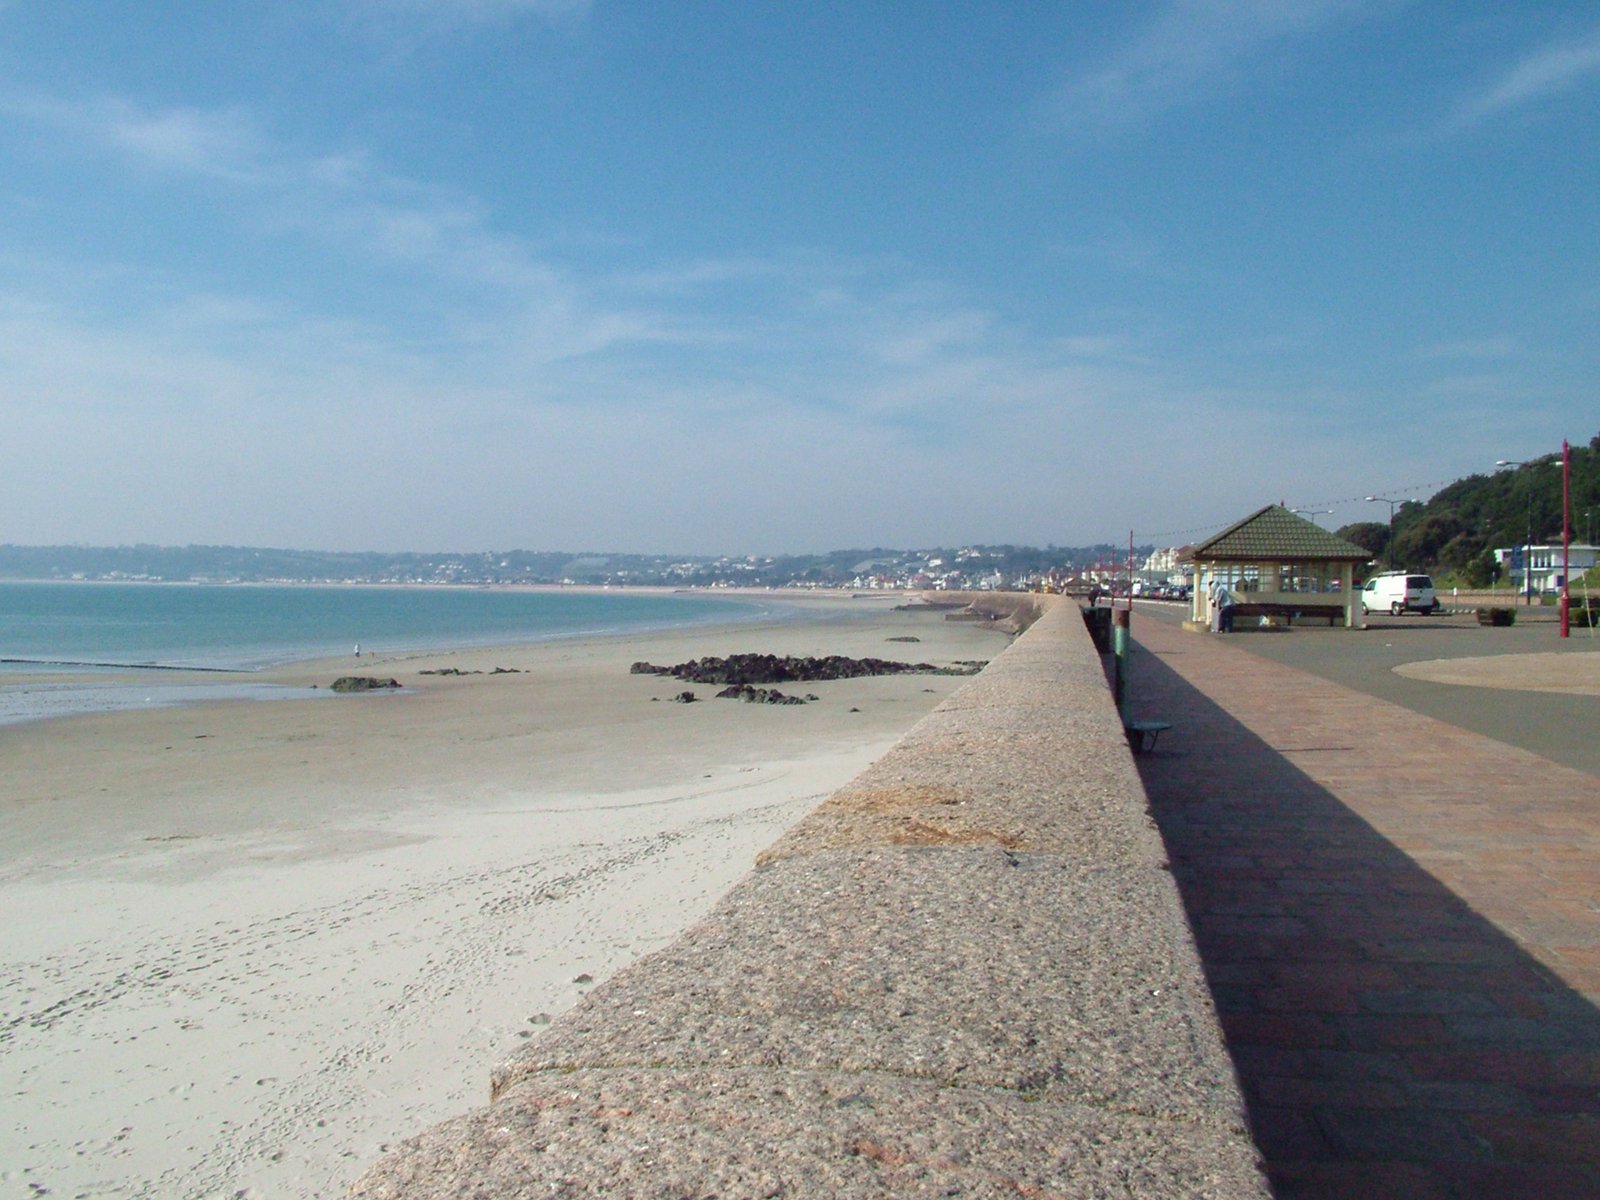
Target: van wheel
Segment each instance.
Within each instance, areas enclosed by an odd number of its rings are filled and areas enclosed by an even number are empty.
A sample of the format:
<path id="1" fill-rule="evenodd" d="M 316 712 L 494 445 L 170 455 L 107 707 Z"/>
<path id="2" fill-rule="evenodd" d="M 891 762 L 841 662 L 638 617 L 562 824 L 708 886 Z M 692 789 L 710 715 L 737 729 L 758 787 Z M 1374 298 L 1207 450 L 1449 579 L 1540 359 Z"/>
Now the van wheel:
<path id="1" fill-rule="evenodd" d="M 1392 616 L 1399 617 L 1404 611 L 1404 605 L 1400 602 L 1393 602 L 1390 606 L 1390 612 Z"/>
<path id="2" fill-rule="evenodd" d="M 1370 615 L 1370 609 L 1363 602 L 1361 606 L 1362 615 L 1365 616 Z"/>

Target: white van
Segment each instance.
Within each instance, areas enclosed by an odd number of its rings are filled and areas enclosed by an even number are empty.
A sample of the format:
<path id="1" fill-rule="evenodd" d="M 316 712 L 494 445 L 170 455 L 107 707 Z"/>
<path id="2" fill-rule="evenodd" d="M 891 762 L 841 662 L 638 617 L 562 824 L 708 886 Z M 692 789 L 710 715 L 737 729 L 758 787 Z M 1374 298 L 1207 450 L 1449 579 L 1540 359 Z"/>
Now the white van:
<path id="1" fill-rule="evenodd" d="M 1387 572 L 1371 577 L 1366 581 L 1361 596 L 1363 614 L 1386 610 L 1392 615 L 1398 616 L 1407 611 L 1419 612 L 1425 615 L 1436 612 L 1440 605 L 1430 576 L 1404 572 Z"/>

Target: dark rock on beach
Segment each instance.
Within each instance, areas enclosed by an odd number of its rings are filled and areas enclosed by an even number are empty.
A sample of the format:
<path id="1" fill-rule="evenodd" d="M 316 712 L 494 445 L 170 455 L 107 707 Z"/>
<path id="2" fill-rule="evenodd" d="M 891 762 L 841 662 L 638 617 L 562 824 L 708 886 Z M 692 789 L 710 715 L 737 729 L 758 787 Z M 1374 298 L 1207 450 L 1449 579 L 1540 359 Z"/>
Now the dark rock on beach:
<path id="1" fill-rule="evenodd" d="M 402 685 L 395 679 L 380 679 L 372 677 L 354 676 L 344 676 L 337 679 L 330 685 L 333 691 L 347 693 L 394 689 L 399 689 Z"/>
<path id="2" fill-rule="evenodd" d="M 723 658 L 710 656 L 670 666 L 659 666 L 646 662 L 634 662 L 630 668 L 630 673 L 668 676 L 695 683 L 727 685 L 759 685 L 776 683 L 821 681 L 898 674 L 970 675 L 981 669 L 982 664 L 965 663 L 950 667 L 940 667 L 930 663 L 908 663 L 868 657 L 859 659 L 836 655 L 821 657 L 778 656 L 767 654 L 736 654 Z"/>
<path id="3" fill-rule="evenodd" d="M 418 671 L 418 675 L 453 676 L 480 675 L 486 673 L 481 670 L 466 670 L 456 667 L 444 667 L 446 668 L 425 669 Z M 521 673 L 521 669 L 500 667 L 498 666 L 488 673 L 494 675 L 499 675 Z"/>
<path id="4" fill-rule="evenodd" d="M 715 694 L 717 698 L 740 699 L 748 703 L 756 703 L 786 705 L 796 705 L 803 704 L 816 697 L 803 698 L 798 696 L 788 695 L 776 689 L 759 688 L 748 685 L 732 685 Z"/>

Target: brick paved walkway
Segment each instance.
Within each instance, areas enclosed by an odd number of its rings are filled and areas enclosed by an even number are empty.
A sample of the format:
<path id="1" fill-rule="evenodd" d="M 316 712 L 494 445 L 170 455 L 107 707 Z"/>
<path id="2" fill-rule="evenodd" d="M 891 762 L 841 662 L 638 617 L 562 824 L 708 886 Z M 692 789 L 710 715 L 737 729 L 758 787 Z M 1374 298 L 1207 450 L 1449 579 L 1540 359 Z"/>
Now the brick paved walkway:
<path id="1" fill-rule="evenodd" d="M 1135 617 L 1130 716 L 1172 720 L 1156 752 L 1138 760 L 1187 907 L 1249 1105 L 1253 1127 L 1279 1197 L 1600 1197 L 1600 779 L 1250 654 L 1225 639 Z"/>

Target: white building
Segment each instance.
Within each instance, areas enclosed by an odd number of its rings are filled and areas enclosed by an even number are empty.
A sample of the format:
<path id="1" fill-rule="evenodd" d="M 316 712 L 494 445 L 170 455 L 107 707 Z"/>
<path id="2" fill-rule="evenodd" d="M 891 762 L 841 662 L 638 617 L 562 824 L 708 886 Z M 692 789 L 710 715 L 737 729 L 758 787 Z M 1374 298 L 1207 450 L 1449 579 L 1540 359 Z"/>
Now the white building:
<path id="1" fill-rule="evenodd" d="M 1558 591 L 1563 587 L 1563 549 L 1560 543 L 1553 544 L 1535 544 L 1528 546 L 1519 546 L 1494 550 L 1495 559 L 1515 583 L 1519 592 L 1526 591 L 1528 587 L 1523 565 L 1524 557 L 1528 558 L 1531 566 L 1532 587 L 1535 592 Z M 1572 579 L 1577 579 L 1595 566 L 1597 561 L 1597 549 L 1595 545 L 1574 543 L 1568 549 L 1568 560 Z"/>
<path id="2" fill-rule="evenodd" d="M 1164 578 L 1179 570 L 1179 547 L 1169 547 L 1153 551 L 1145 561 L 1141 569 L 1149 578 Z"/>

